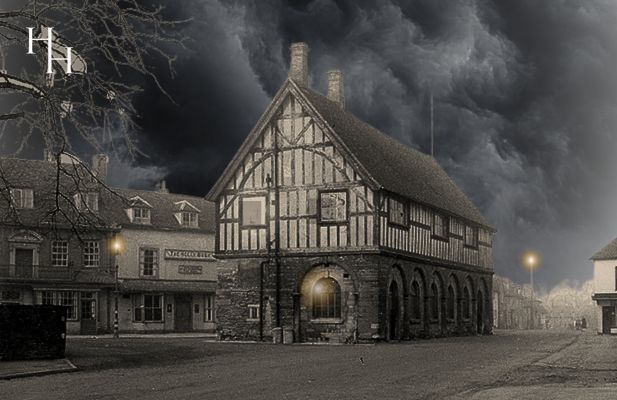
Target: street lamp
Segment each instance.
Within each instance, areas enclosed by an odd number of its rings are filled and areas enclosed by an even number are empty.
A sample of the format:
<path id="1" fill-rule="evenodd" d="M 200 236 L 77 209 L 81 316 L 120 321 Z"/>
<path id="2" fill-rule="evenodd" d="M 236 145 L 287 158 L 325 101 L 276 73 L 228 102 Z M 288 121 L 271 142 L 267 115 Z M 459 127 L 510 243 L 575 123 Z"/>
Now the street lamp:
<path id="1" fill-rule="evenodd" d="M 114 338 L 119 338 L 119 317 L 118 313 L 119 309 L 118 304 L 119 284 L 118 279 L 119 268 L 117 260 L 118 256 L 120 256 L 124 248 L 122 240 L 120 236 L 116 235 L 113 239 L 111 243 L 111 252 L 114 256 L 115 268 L 114 274 L 115 278 L 114 283 L 115 287 L 114 292 L 114 318 L 113 327 L 114 331 L 113 334 Z"/>
<path id="2" fill-rule="evenodd" d="M 530 318 L 530 329 L 534 329 L 534 318 L 533 314 L 534 308 L 534 286 L 533 273 L 534 269 L 538 268 L 540 262 L 540 258 L 539 254 L 535 251 L 528 251 L 523 254 L 522 259 L 522 263 L 525 268 L 529 270 L 530 274 L 531 297 Z"/>

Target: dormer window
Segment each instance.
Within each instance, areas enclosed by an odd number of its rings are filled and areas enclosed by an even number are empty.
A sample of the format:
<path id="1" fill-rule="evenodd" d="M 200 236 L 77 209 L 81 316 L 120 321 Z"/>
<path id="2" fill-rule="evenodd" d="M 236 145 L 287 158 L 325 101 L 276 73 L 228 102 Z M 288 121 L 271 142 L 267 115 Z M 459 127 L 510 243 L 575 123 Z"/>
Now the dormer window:
<path id="1" fill-rule="evenodd" d="M 184 211 L 180 214 L 182 214 L 181 219 L 181 223 L 183 226 L 192 227 L 197 227 L 198 225 L 198 217 L 197 213 L 189 211 Z"/>
<path id="2" fill-rule="evenodd" d="M 33 189 L 25 188 L 16 188 L 14 189 L 10 189 L 11 202 L 14 208 L 21 209 L 29 209 L 33 208 Z"/>
<path id="3" fill-rule="evenodd" d="M 98 211 L 98 192 L 79 192 L 74 195 L 74 200 L 75 206 L 78 210 L 83 211 L 89 211 L 94 212 Z"/>
<path id="4" fill-rule="evenodd" d="M 152 207 L 149 203 L 139 196 L 136 196 L 129 199 L 130 208 L 126 209 L 125 211 L 131 223 L 140 224 L 151 224 L 151 211 Z"/>
<path id="5" fill-rule="evenodd" d="M 174 214 L 175 218 L 181 226 L 195 228 L 199 227 L 198 215 L 199 217 L 200 210 L 196 207 L 186 200 L 183 200 L 175 203 L 174 204 L 177 210 Z"/>
<path id="6" fill-rule="evenodd" d="M 150 224 L 151 222 L 150 214 L 150 209 L 141 207 L 134 207 L 133 210 L 133 223 L 144 224 Z"/>

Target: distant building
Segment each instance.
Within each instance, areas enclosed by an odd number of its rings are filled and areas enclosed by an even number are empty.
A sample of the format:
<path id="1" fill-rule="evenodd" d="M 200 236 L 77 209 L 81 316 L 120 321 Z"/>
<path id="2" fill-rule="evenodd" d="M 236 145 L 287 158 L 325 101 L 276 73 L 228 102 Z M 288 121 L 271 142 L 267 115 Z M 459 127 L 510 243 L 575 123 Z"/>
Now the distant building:
<path id="1" fill-rule="evenodd" d="M 170 193 L 163 187 L 156 191 L 138 191 L 103 187 L 108 159 L 102 155 L 94 156 L 90 174 L 76 157 L 63 154 L 59 178 L 56 161 L 46 156 L 46 160 L 0 159 L 0 217 L 0 302 L 13 302 L 27 304 L 58 304 L 67 308 L 67 331 L 73 334 L 92 334 L 113 331 L 116 291 L 119 304 L 119 329 L 124 332 L 215 331 L 215 297 L 217 270 L 214 258 L 214 205 L 201 198 Z M 122 252 L 116 257 L 111 247 L 119 238 L 123 244 Z M 60 190 L 55 192 L 58 181 Z"/>
<path id="2" fill-rule="evenodd" d="M 591 257 L 594 267 L 594 292 L 592 298 L 597 303 L 596 313 L 598 324 L 598 333 L 608 334 L 617 333 L 616 315 L 617 297 L 617 239 L 615 239 Z"/>
<path id="3" fill-rule="evenodd" d="M 541 301 L 537 298 L 532 297 L 531 288 L 529 285 L 519 285 L 507 278 L 495 275 L 493 276 L 493 305 L 494 327 L 500 329 L 539 329 L 545 327 L 542 323 L 546 312 Z"/>
<path id="4" fill-rule="evenodd" d="M 341 341 L 378 338 L 393 340 L 442 335 L 490 333 L 492 328 L 492 242 L 495 231 L 478 210 L 431 156 L 419 152 L 382 133 L 345 110 L 342 72 L 328 72 L 328 95 L 324 96 L 308 88 L 308 47 L 303 42 L 291 45 L 291 62 L 289 76 L 207 197 L 216 203 L 216 256 L 227 261 L 220 265 L 217 294 L 218 309 L 226 313 L 218 318 L 217 327 L 222 337 L 260 339 L 280 335 L 274 328 L 283 329 L 297 341 Z"/>

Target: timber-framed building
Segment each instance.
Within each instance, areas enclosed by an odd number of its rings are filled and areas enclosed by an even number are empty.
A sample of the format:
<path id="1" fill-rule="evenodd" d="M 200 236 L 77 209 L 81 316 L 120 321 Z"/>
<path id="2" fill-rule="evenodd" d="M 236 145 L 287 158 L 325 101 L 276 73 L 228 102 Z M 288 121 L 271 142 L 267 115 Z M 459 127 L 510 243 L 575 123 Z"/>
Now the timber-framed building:
<path id="1" fill-rule="evenodd" d="M 218 265 L 217 328 L 222 338 L 269 338 L 280 334 L 279 328 L 298 341 L 320 341 L 339 342 L 378 338 L 391 340 L 459 334 L 491 333 L 492 323 L 492 243 L 494 231 L 479 211 L 432 158 L 393 139 L 344 110 L 343 76 L 339 70 L 328 72 L 328 96 L 323 96 L 308 88 L 308 46 L 302 42 L 291 45 L 291 62 L 289 76 L 208 195 L 216 204 L 216 257 L 225 261 Z"/>

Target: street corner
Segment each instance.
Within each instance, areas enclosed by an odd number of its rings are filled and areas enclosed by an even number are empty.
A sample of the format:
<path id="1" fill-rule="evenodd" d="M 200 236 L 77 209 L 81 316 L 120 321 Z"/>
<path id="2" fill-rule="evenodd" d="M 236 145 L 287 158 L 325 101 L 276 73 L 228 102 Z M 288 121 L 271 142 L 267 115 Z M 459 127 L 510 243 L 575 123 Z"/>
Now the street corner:
<path id="1" fill-rule="evenodd" d="M 44 360 L 29 360 L 7 361 L 0 361 L 0 380 L 7 380 L 21 378 L 54 374 L 74 372 L 79 369 L 67 358 L 62 359 Z"/>

